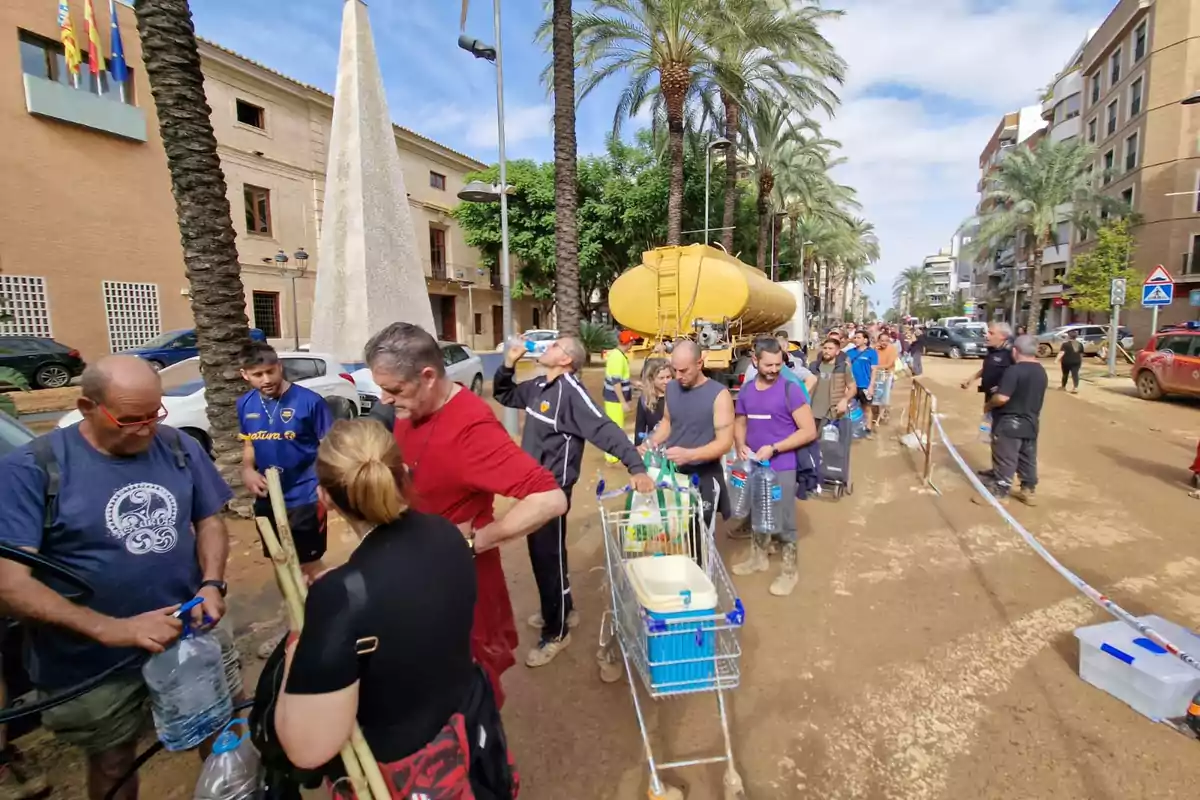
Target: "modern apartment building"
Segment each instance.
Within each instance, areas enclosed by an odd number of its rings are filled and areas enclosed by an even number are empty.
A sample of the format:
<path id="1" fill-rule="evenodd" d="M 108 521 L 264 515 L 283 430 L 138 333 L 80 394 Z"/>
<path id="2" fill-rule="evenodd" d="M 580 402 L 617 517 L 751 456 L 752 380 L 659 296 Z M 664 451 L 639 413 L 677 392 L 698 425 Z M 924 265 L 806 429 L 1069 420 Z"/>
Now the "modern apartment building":
<path id="1" fill-rule="evenodd" d="M 926 294 L 926 302 L 932 307 L 940 307 L 953 305 L 957 298 L 958 288 L 958 277 L 956 260 L 952 253 L 946 250 L 941 250 L 936 254 L 925 257 L 922 264 L 923 270 L 930 275 L 929 287 Z"/>
<path id="2" fill-rule="evenodd" d="M 1098 148 L 1095 172 L 1104 177 L 1107 193 L 1124 198 L 1141 218 L 1134 230 L 1136 244 L 1132 266 L 1144 276 L 1160 264 L 1168 269 L 1177 283 L 1174 304 L 1160 311 L 1160 325 L 1196 317 L 1197 310 L 1188 306 L 1188 289 L 1200 287 L 1200 106 L 1181 106 L 1181 102 L 1200 87 L 1200 0 L 1121 0 L 1084 48 L 1081 60 L 1083 82 L 1082 135 Z M 1122 316 L 1140 343 L 1149 335 L 1150 313 L 1138 307 Z M 1077 231 L 1071 254 L 1086 252 L 1091 246 L 1087 231 Z"/>
<path id="3" fill-rule="evenodd" d="M 120 0 L 116 6 L 131 77 L 120 86 L 108 74 L 88 75 L 85 55 L 81 85 L 75 87 L 65 69 L 54 4 L 46 0 L 8 0 L 0 5 L 0 105 L 0 125 L 5 137 L 0 163 L 8 191 L 0 193 L 0 291 L 8 299 L 17 319 L 0 327 L 0 332 L 53 336 L 81 350 L 88 359 L 139 344 L 167 330 L 190 327 L 192 321 L 174 205 L 153 99 L 142 67 L 141 50 L 132 8 Z M 229 195 L 250 323 L 283 342 L 308 338 L 324 188 L 326 148 L 334 98 L 210 42 L 200 42 L 205 87 Z M 395 131 L 439 336 L 486 350 L 502 340 L 500 275 L 484 270 L 450 214 L 465 174 L 483 167 L 481 162 L 397 125 Z M 547 323 L 532 302 L 514 303 L 518 329 Z M 95 3 L 104 46 L 109 47 L 107 3 Z M 72 1 L 77 39 L 87 48 L 81 5 Z M 292 321 L 293 286 L 297 295 L 298 323 Z M 283 270 L 276 257 L 281 253 L 289 259 Z"/>

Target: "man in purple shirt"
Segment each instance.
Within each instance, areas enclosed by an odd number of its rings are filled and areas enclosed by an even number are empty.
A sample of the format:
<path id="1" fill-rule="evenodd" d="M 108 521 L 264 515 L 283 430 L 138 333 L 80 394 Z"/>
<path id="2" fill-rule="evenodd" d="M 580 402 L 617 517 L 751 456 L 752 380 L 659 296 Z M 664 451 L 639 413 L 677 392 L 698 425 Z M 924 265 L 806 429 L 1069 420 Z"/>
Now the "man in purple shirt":
<path id="1" fill-rule="evenodd" d="M 777 474 L 781 492 L 780 521 L 778 536 L 783 545 L 781 573 L 770 586 L 771 595 L 788 596 L 797 584 L 797 564 L 796 487 L 798 450 L 817 438 L 815 421 L 802 389 L 781 378 L 784 357 L 778 341 L 771 337 L 762 337 L 755 342 L 754 362 L 758 372 L 753 382 L 743 385 L 736 400 L 734 437 L 739 457 L 760 462 L 768 461 Z M 733 572 L 740 576 L 769 570 L 768 551 L 772 534 L 752 534 L 749 558 L 733 566 Z M 802 458 L 813 458 L 807 452 Z M 804 464 L 811 469 L 816 464 Z"/>

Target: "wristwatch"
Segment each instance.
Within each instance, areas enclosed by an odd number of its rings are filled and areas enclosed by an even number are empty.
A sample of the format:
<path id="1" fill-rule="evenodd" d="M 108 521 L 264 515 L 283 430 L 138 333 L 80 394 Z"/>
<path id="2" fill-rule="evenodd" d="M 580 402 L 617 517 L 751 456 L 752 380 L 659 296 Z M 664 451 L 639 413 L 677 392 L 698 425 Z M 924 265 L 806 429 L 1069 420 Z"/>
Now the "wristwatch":
<path id="1" fill-rule="evenodd" d="M 228 591 L 228 583 L 222 580 L 211 579 L 203 581 L 200 585 L 200 588 L 208 587 L 210 586 L 217 589 L 222 598 L 226 598 Z"/>

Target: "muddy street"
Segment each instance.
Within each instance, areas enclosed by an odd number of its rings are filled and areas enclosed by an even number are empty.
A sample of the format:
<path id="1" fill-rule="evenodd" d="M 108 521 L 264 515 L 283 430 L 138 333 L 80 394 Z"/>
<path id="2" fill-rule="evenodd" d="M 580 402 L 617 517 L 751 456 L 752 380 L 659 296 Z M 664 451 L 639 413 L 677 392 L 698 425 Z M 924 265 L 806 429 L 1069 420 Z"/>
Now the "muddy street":
<path id="1" fill-rule="evenodd" d="M 957 798 L 1182 798 L 1194 795 L 1195 743 L 1079 680 L 1074 629 L 1106 617 L 1051 570 L 990 509 L 969 502 L 973 492 L 941 447 L 934 451 L 936 494 L 920 486 L 916 457 L 899 443 L 901 408 L 883 434 L 854 446 L 855 492 L 840 501 L 814 500 L 801 504 L 800 585 L 786 600 L 768 595 L 769 574 L 736 580 L 748 614 L 743 636 L 742 685 L 732 696 L 731 723 L 736 757 L 750 798 L 828 798 L 832 800 L 933 800 Z M 1200 505 L 1184 488 L 1200 419 L 1195 404 L 1140 402 L 1118 382 L 1096 379 L 1073 396 L 1051 389 L 1043 415 L 1038 508 L 1014 505 L 1012 513 L 1070 568 L 1135 613 L 1155 613 L 1188 627 L 1200 625 L 1199 555 L 1193 522 Z M 574 594 L 583 619 L 568 648 L 551 665 L 535 670 L 520 665 L 507 672 L 505 723 L 522 774 L 524 798 L 622 800 L 646 797 L 646 769 L 627 683 L 601 684 L 594 658 L 605 595 L 600 524 L 592 488 L 598 475 L 622 480 L 590 447 L 571 514 L 570 563 Z M 253 654 L 280 616 L 277 589 L 249 524 L 236 522 L 231 566 L 231 615 L 251 679 L 259 667 Z M 657 757 L 670 759 L 709 755 L 721 742 L 714 694 L 704 694 L 645 705 Z M 979 364 L 928 358 L 926 380 L 937 396 L 946 431 L 974 466 L 983 466 L 987 448 L 976 443 L 980 396 L 957 387 Z M 198 764 L 193 756 L 159 756 L 142 771 L 143 798 L 189 798 Z M 31 758 L 56 778 L 55 798 L 82 798 L 80 760 L 38 733 L 23 741 Z M 505 562 L 524 650 L 536 644 L 536 632 L 523 624 L 537 606 L 525 545 L 508 547 Z M 721 767 L 698 767 L 666 775 L 693 800 L 721 799 Z M 354 542 L 337 521 L 331 527 L 331 551 L 344 556 Z M 744 545 L 720 538 L 728 563 Z M 589 372 L 587 382 L 597 393 L 599 376 Z"/>

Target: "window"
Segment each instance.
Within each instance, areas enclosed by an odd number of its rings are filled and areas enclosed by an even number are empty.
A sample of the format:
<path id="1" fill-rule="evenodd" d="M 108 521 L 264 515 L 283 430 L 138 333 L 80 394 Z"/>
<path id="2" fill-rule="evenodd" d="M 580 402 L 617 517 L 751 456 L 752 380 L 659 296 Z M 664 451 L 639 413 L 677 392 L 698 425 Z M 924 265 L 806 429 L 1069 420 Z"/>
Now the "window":
<path id="1" fill-rule="evenodd" d="M 474 313 L 474 334 L 479 335 L 483 334 L 483 315 L 480 313 Z"/>
<path id="2" fill-rule="evenodd" d="M 430 252 L 432 277 L 445 280 L 446 274 L 445 230 L 431 225 L 429 230 L 430 236 Z"/>
<path id="3" fill-rule="evenodd" d="M 1118 119 L 1119 115 L 1118 102 L 1114 100 L 1107 108 L 1107 116 L 1106 135 L 1111 135 L 1115 133 L 1117 129 Z"/>
<path id="4" fill-rule="evenodd" d="M 449 366 L 466 361 L 469 357 L 465 350 L 459 345 L 455 344 L 450 344 L 442 347 L 444 365 Z"/>
<path id="5" fill-rule="evenodd" d="M 324 361 L 320 359 L 299 357 L 286 357 L 281 360 L 285 379 L 291 382 L 325 376 L 326 372 L 326 366 Z"/>
<path id="6" fill-rule="evenodd" d="M 446 187 L 446 176 L 442 174 L 432 171 L 429 172 L 429 183 L 431 188 L 442 191 L 445 191 Z"/>
<path id="7" fill-rule="evenodd" d="M 252 296 L 252 305 L 254 326 L 262 331 L 267 338 L 280 338 L 281 332 L 279 306 L 279 293 L 273 292 L 253 291 Z"/>
<path id="8" fill-rule="evenodd" d="M 161 325 L 157 284 L 114 281 L 102 281 L 110 352 L 119 352 L 140 346 L 161 333 Z"/>
<path id="9" fill-rule="evenodd" d="M 1093 105 L 1099 102 L 1101 94 L 1101 72 L 1098 71 L 1089 78 L 1090 94 L 1090 104 Z"/>
<path id="10" fill-rule="evenodd" d="M 1183 274 L 1190 275 L 1200 274 L 1200 234 L 1192 236 L 1191 251 L 1183 255 Z"/>
<path id="11" fill-rule="evenodd" d="M 21 70 L 27 74 L 53 81 L 102 98 L 133 105 L 132 80 L 132 66 L 126 63 L 130 77 L 123 85 L 111 78 L 111 60 L 106 59 L 106 69 L 97 76 L 90 74 L 87 67 L 88 51 L 81 51 L 82 59 L 78 76 L 72 77 L 67 69 L 62 44 L 25 31 L 18 31 Z M 85 39 L 80 44 L 87 44 Z"/>
<path id="12" fill-rule="evenodd" d="M 540 327 L 540 309 L 535 307 L 532 311 L 532 327 L 536 328 Z"/>
<path id="13" fill-rule="evenodd" d="M 1137 64 L 1146 54 L 1148 27 L 1147 22 L 1143 21 L 1134 31 L 1133 62 Z"/>
<path id="14" fill-rule="evenodd" d="M 247 232 L 271 236 L 270 202 L 270 190 L 246 184 L 244 190 L 246 226 Z"/>
<path id="15" fill-rule="evenodd" d="M 1122 200 L 1125 204 L 1126 208 L 1132 211 L 1134 203 L 1134 187 L 1129 187 L 1121 193 Z"/>
<path id="16" fill-rule="evenodd" d="M 1061 246 L 1070 242 L 1070 223 L 1068 222 L 1064 221 L 1057 224 L 1054 246 Z"/>
<path id="17" fill-rule="evenodd" d="M 1104 186 L 1111 182 L 1114 168 L 1115 158 L 1115 152 L 1112 150 L 1108 150 L 1104 156 L 1104 173 L 1102 179 Z"/>
<path id="18" fill-rule="evenodd" d="M 1136 168 L 1138 164 L 1138 135 L 1136 132 L 1126 139 L 1125 146 L 1125 170 L 1130 171 Z"/>
<path id="19" fill-rule="evenodd" d="M 1144 78 L 1139 77 L 1132 83 L 1130 88 L 1129 111 L 1130 118 L 1137 116 L 1142 110 Z"/>
<path id="20" fill-rule="evenodd" d="M 1081 110 L 1081 97 L 1077 93 L 1067 98 L 1056 110 L 1056 114 L 1060 108 L 1063 114 L 1062 120 L 1055 121 L 1065 121 L 1080 116 Z"/>
<path id="21" fill-rule="evenodd" d="M 1095 144 L 1097 138 L 1098 120 L 1094 118 L 1088 122 L 1087 129 L 1087 141 L 1091 144 Z"/>
<path id="22" fill-rule="evenodd" d="M 1185 355 L 1189 353 L 1192 340 L 1197 337 L 1189 335 L 1174 335 L 1170 336 L 1161 337 L 1158 342 L 1156 348 L 1158 352 L 1169 351 L 1178 355 Z"/>
<path id="23" fill-rule="evenodd" d="M 236 99 L 236 117 L 238 122 L 258 129 L 265 130 L 265 110 L 261 107 L 241 99 Z"/>
<path id="24" fill-rule="evenodd" d="M 1122 52 L 1119 47 L 1112 55 L 1110 59 L 1110 88 L 1115 86 L 1120 82 L 1121 76 L 1121 62 Z"/>
<path id="25" fill-rule="evenodd" d="M 7 316 L 12 318 L 7 321 L 0 321 L 0 335 L 21 335 L 50 338 L 52 334 L 47 300 L 45 278 L 39 277 L 0 274 L 0 309 Z"/>

